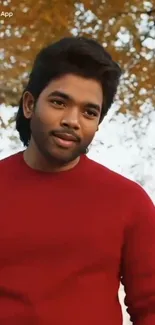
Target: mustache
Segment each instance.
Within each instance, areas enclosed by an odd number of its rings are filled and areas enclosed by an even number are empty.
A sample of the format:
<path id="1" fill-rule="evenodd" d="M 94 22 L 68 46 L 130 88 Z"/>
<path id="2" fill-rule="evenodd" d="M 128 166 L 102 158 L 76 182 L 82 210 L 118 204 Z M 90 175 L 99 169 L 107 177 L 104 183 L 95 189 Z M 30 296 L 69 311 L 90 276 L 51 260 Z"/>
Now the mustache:
<path id="1" fill-rule="evenodd" d="M 73 130 L 66 128 L 62 128 L 64 129 L 59 129 L 51 131 L 50 134 L 50 135 L 57 136 L 60 134 L 66 134 L 66 133 L 76 138 L 76 141 L 79 142 L 81 141 L 81 139 Z"/>

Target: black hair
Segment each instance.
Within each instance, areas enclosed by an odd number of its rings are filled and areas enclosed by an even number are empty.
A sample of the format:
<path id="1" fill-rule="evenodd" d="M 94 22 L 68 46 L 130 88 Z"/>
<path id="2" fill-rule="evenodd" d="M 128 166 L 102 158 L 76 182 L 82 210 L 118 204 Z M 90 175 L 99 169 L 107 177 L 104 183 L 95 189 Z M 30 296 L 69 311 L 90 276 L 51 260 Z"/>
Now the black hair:
<path id="1" fill-rule="evenodd" d="M 29 78 L 28 84 L 24 90 L 19 103 L 19 107 L 16 118 L 16 129 L 19 133 L 21 141 L 23 142 L 24 146 L 28 146 L 31 137 L 30 120 L 24 117 L 23 110 L 23 95 L 25 91 L 29 91 L 33 95 L 35 103 L 43 89 L 53 80 L 66 74 L 70 73 L 84 77 L 94 79 L 100 82 L 103 89 L 104 101 L 99 124 L 102 121 L 112 104 L 117 90 L 121 74 L 121 70 L 118 64 L 112 60 L 112 58 L 108 52 L 97 42 L 95 40 L 83 37 L 68 37 L 62 39 L 55 43 L 51 44 L 40 51 L 36 57 Z"/>

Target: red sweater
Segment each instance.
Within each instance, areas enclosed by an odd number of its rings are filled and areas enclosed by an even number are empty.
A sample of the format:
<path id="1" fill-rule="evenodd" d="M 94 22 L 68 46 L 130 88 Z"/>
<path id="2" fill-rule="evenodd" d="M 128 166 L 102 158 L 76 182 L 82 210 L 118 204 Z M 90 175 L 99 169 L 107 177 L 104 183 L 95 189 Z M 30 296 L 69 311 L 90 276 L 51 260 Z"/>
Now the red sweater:
<path id="1" fill-rule="evenodd" d="M 137 184 L 93 161 L 83 155 L 76 167 L 70 170 L 57 173 L 46 173 L 33 170 L 24 163 L 22 152 L 0 161 L 0 325 L 122 325 L 122 316 L 121 309 L 118 299 L 118 290 L 121 277 L 126 291 L 126 304 L 134 325 L 155 325 L 155 210 L 154 205 L 142 188 Z"/>

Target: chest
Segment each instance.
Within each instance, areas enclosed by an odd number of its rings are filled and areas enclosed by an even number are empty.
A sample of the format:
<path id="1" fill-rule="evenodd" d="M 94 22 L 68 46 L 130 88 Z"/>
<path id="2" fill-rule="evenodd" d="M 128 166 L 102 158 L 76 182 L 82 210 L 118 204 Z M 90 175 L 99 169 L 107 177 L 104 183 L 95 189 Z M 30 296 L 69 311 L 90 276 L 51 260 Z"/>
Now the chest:
<path id="1" fill-rule="evenodd" d="M 123 239 L 123 227 L 120 212 L 113 208 L 112 204 L 99 192 L 94 188 L 87 188 L 69 184 L 49 184 L 47 185 L 39 183 L 34 185 L 26 181 L 21 187 L 16 186 L 12 192 L 9 188 L 1 200 L 0 240 L 2 249 L 0 255 L 1 261 L 12 261 L 14 264 L 16 260 L 23 261 L 28 258 L 33 260 L 48 261 L 54 265 L 61 265 L 66 262 L 78 265 L 79 268 L 84 263 L 89 265 L 100 262 L 107 267 L 111 265 L 117 266 L 119 263 Z"/>

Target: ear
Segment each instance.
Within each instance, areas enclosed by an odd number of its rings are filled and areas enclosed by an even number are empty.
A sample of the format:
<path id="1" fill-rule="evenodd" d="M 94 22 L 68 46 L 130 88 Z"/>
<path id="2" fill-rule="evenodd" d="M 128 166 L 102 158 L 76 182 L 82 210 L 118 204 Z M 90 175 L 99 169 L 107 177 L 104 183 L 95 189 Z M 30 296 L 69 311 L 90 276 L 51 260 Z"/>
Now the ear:
<path id="1" fill-rule="evenodd" d="M 25 118 L 30 119 L 33 113 L 34 109 L 34 98 L 32 94 L 28 91 L 26 91 L 23 95 L 23 111 Z"/>

